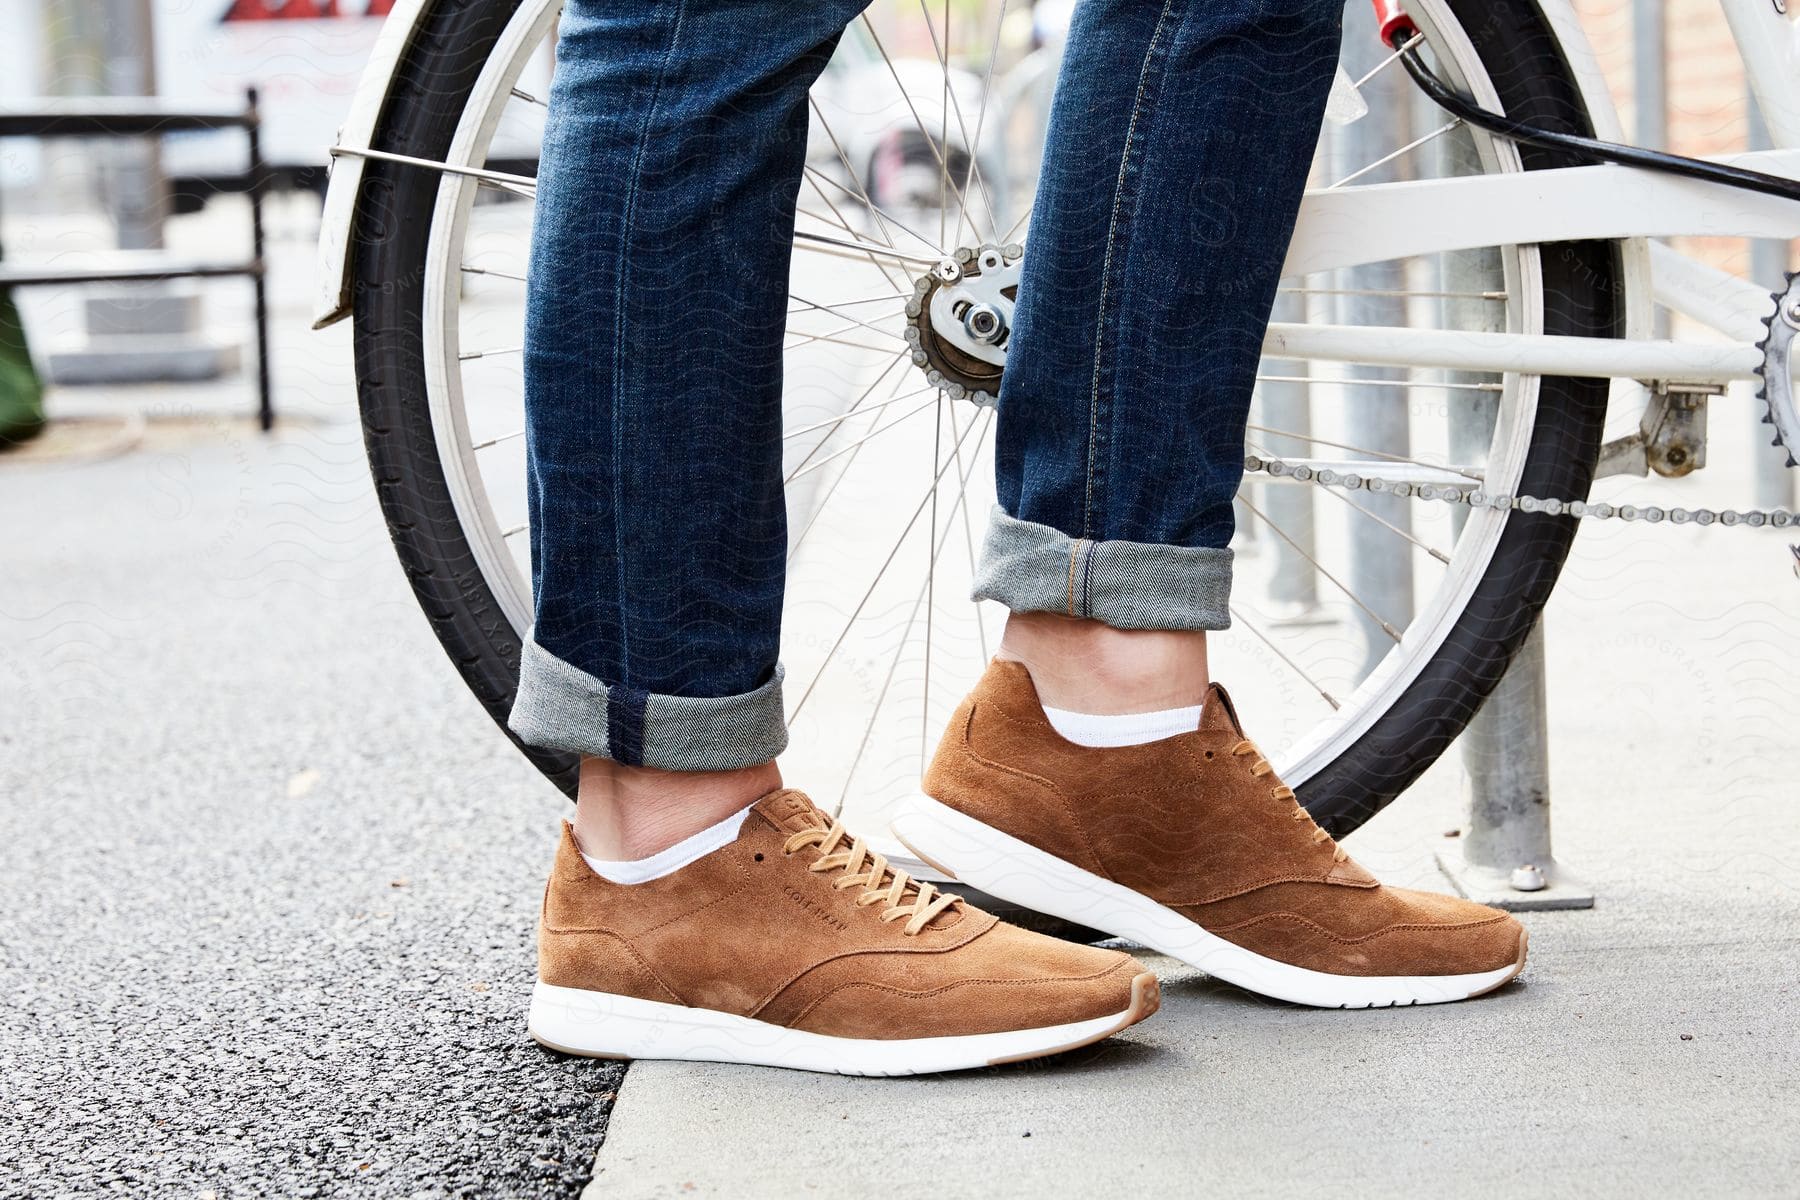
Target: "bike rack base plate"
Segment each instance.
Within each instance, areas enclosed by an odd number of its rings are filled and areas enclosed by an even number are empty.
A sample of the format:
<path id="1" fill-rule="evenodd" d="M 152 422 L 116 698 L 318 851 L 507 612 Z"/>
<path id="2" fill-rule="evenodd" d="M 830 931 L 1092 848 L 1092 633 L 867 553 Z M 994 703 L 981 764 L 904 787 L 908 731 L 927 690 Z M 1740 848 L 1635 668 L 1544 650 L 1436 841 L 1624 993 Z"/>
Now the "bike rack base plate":
<path id="1" fill-rule="evenodd" d="M 1445 838 L 1434 856 L 1438 866 L 1459 894 L 1465 898 L 1508 911 L 1585 910 L 1595 906 L 1595 892 L 1554 860 L 1535 864 L 1543 873 L 1547 885 L 1540 889 L 1528 891 L 1513 888 L 1508 871 L 1467 862 L 1461 839 Z"/>

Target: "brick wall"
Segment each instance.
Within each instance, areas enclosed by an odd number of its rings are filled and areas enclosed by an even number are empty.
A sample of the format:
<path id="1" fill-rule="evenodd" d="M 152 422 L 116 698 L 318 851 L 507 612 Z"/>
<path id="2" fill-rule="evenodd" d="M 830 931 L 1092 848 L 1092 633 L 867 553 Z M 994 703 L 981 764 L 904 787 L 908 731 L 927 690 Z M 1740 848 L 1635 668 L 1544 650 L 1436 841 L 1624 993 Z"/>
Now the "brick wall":
<path id="1" fill-rule="evenodd" d="M 1746 85 L 1741 61 L 1717 0 L 1666 0 L 1668 58 L 1667 79 L 1668 148 L 1683 154 L 1702 156 L 1745 150 L 1748 144 Z M 1633 95 L 1632 4 L 1627 0 L 1575 0 L 1575 5 L 1608 80 L 1629 141 L 1636 141 L 1637 119 Z M 1677 247 L 1726 271 L 1748 272 L 1748 245 L 1738 238 L 1675 239 Z"/>

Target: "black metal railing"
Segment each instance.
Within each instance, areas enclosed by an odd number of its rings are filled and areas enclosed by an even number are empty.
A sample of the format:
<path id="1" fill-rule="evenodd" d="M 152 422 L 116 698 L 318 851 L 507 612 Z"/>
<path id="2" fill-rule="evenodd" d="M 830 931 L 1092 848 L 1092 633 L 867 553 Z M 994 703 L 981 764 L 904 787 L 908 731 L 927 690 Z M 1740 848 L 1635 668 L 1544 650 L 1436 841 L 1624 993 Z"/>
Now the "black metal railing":
<path id="1" fill-rule="evenodd" d="M 245 129 L 248 143 L 247 173 L 242 188 L 250 198 L 252 247 L 249 261 L 208 261 L 184 259 L 160 250 L 116 251 L 91 266 L 55 267 L 0 263 L 0 288 L 116 282 L 168 281 L 185 278 L 249 277 L 253 284 L 257 367 L 258 421 L 264 431 L 273 427 L 274 414 L 270 371 L 263 204 L 269 176 L 262 156 L 257 90 L 250 88 L 242 108 L 201 108 L 163 103 L 153 98 L 119 97 L 41 100 L 0 105 L 0 138 L 63 138 L 151 136 L 179 132 Z"/>

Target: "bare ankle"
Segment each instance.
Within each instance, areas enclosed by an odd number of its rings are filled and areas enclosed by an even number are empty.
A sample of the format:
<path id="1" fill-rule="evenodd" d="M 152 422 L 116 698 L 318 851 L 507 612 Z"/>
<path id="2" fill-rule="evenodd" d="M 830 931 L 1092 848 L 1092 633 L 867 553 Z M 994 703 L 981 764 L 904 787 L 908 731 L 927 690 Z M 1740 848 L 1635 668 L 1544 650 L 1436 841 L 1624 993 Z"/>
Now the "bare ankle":
<path id="1" fill-rule="evenodd" d="M 574 821 L 576 841 L 586 855 L 606 861 L 631 861 L 652 855 L 719 822 L 783 785 L 780 771 L 774 762 L 731 771 L 683 772 L 628 766 L 604 758 L 583 758 Z"/>
<path id="2" fill-rule="evenodd" d="M 1025 665 L 1044 705 L 1095 714 L 1126 714 L 1192 706 L 1202 702 L 1209 683 L 1205 631 L 1119 630 L 1098 621 L 1042 612 L 1014 612 L 1009 616 L 997 657 Z"/>

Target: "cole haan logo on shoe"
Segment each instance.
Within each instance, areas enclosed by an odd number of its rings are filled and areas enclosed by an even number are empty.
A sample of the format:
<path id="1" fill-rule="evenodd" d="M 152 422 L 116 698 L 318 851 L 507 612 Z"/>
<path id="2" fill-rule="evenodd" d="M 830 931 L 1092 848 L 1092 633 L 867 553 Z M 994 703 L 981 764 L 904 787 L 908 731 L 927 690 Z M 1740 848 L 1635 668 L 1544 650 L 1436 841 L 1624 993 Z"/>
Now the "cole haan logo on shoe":
<path id="1" fill-rule="evenodd" d="M 849 925 L 842 918 L 826 910 L 791 886 L 784 886 L 783 892 L 800 907 L 810 915 L 839 931 L 848 931 Z"/>

